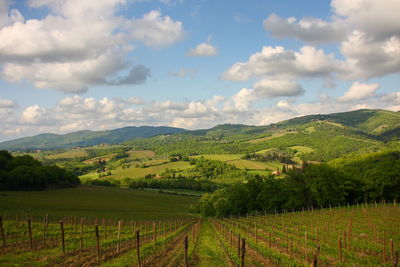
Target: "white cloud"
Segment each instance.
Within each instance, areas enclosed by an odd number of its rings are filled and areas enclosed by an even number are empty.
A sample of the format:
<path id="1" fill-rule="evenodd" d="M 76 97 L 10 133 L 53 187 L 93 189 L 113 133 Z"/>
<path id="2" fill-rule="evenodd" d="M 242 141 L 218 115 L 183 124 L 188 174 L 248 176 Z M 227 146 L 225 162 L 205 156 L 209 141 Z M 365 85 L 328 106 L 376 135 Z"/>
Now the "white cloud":
<path id="1" fill-rule="evenodd" d="M 386 103 L 390 103 L 399 104 L 400 106 L 400 92 L 390 92 L 392 93 L 387 93 L 382 95 L 380 100 Z"/>
<path id="2" fill-rule="evenodd" d="M 22 15 L 18 10 L 14 9 L 13 9 L 9 11 L 10 1 L 8 0 L 3 0 L 1 1 L 0 2 L 0 28 L 7 26 L 16 22 L 22 22 L 24 21 L 24 17 Z"/>
<path id="3" fill-rule="evenodd" d="M 0 98 L 0 108 L 13 108 L 17 106 L 17 105 L 14 101 L 6 99 L 4 99 Z"/>
<path id="4" fill-rule="evenodd" d="M 244 112 L 242 111 L 248 111 L 252 102 L 253 102 L 257 99 L 255 95 L 254 90 L 252 89 L 243 88 L 236 94 L 232 96 L 232 100 L 231 103 L 227 102 L 225 106 L 225 110 Z"/>
<path id="5" fill-rule="evenodd" d="M 186 54 L 189 56 L 213 56 L 217 55 L 217 50 L 215 47 L 208 43 L 203 42 L 198 45 L 193 49 L 192 49 Z"/>
<path id="6" fill-rule="evenodd" d="M 286 100 L 281 100 L 277 102 L 276 105 L 277 107 L 282 108 L 289 108 L 290 106 L 288 101 Z"/>
<path id="7" fill-rule="evenodd" d="M 342 96 L 338 98 L 338 101 L 345 102 L 349 101 L 366 99 L 375 95 L 376 90 L 381 86 L 377 83 L 370 84 L 366 84 L 358 82 L 354 82 L 347 92 Z"/>
<path id="8" fill-rule="evenodd" d="M 223 79 L 234 81 L 246 81 L 253 77 L 267 77 L 275 79 L 289 79 L 305 77 L 322 77 L 330 76 L 332 73 L 341 71 L 341 65 L 339 61 L 335 60 L 333 54 L 325 54 L 322 49 L 317 50 L 316 48 L 309 46 L 302 47 L 299 52 L 284 49 L 283 47 L 269 47 L 263 47 L 261 51 L 250 56 L 248 62 L 239 62 L 233 65 L 233 66 L 221 75 Z"/>
<path id="9" fill-rule="evenodd" d="M 384 76 L 393 73 L 398 73 L 400 69 L 400 21 L 398 18 L 398 10 L 400 10 L 400 1 L 396 0 L 383 0 L 379 1 L 371 0 L 356 0 L 352 1 L 342 0 L 332 0 L 331 4 L 333 12 L 330 21 L 309 17 L 300 19 L 292 18 L 285 19 L 273 14 L 268 17 L 264 22 L 264 26 L 274 37 L 281 38 L 292 37 L 308 43 L 316 44 L 325 43 L 340 43 L 340 51 L 344 59 L 340 64 L 342 69 L 341 78 L 348 80 L 367 80 L 371 78 Z"/>
<path id="10" fill-rule="evenodd" d="M 336 15 L 343 17 L 344 23 L 346 23 L 350 29 L 355 29 L 363 32 L 377 40 L 383 40 L 391 37 L 394 35 L 399 35 L 400 31 L 400 22 L 398 18 L 398 10 L 400 10 L 400 2 L 397 0 L 382 0 L 378 1 L 372 0 L 356 0 L 352 1 L 342 0 L 332 0 L 331 5 L 334 9 Z"/>
<path id="11" fill-rule="evenodd" d="M 183 27 L 182 22 L 178 21 L 174 21 L 171 17 L 167 16 L 162 17 L 160 11 L 154 10 L 146 14 L 140 19 L 135 19 L 128 23 L 128 27 L 130 28 L 132 38 L 136 40 L 142 41 L 146 45 L 158 48 L 170 45 L 175 43 L 183 39 L 184 35 L 184 31 Z"/>
<path id="12" fill-rule="evenodd" d="M 160 11 L 151 11 L 139 19 L 125 19 L 116 14 L 120 7 L 128 3 L 124 0 L 91 1 L 69 0 L 51 1 L 47 0 L 30 0 L 28 3 L 31 8 L 47 7 L 52 11 L 42 19 L 31 19 L 24 21 L 23 17 L 15 10 L 8 11 L 9 7 L 3 0 L 0 5 L 0 55 L 1 77 L 9 82 L 16 82 L 22 80 L 29 80 L 38 88 L 54 89 L 68 93 L 81 93 L 87 91 L 90 86 L 103 85 L 139 84 L 144 83 L 150 74 L 150 70 L 141 64 L 132 67 L 126 56 L 135 49 L 132 42 L 136 40 L 141 41 L 150 46 L 161 47 L 173 44 L 183 38 L 183 27 L 181 22 L 175 21 L 168 16 L 161 16 Z M 129 74 L 120 77 L 120 72 Z"/>
<path id="13" fill-rule="evenodd" d="M 41 107 L 37 105 L 32 105 L 34 106 L 29 106 L 23 110 L 21 117 L 21 122 L 27 124 L 34 124 L 39 125 L 45 123 L 46 121 L 49 122 L 48 111 L 44 108 Z"/>
<path id="14" fill-rule="evenodd" d="M 343 74 L 345 79 L 366 79 L 383 76 L 392 73 L 400 72 L 400 37 L 392 37 L 383 41 L 374 41 L 364 33 L 355 30 L 341 45 L 340 49 L 342 53 L 347 59 L 347 65 L 348 71 Z"/>
<path id="15" fill-rule="evenodd" d="M 275 14 L 271 14 L 263 23 L 265 29 L 270 32 L 273 37 L 280 38 L 294 37 L 295 38 L 310 43 L 317 44 L 335 42 L 342 40 L 346 35 L 346 30 L 344 22 L 337 21 L 334 23 L 330 23 L 320 19 L 308 17 L 309 18 L 304 18 L 298 21 L 296 18 L 292 18 L 284 19 Z"/>
<path id="16" fill-rule="evenodd" d="M 265 98 L 265 97 L 269 98 L 285 96 L 291 97 L 292 96 L 296 96 L 300 95 L 304 93 L 304 89 L 302 88 L 300 84 L 294 81 L 282 80 L 274 80 L 264 79 L 254 84 L 255 94 L 259 97 Z"/>

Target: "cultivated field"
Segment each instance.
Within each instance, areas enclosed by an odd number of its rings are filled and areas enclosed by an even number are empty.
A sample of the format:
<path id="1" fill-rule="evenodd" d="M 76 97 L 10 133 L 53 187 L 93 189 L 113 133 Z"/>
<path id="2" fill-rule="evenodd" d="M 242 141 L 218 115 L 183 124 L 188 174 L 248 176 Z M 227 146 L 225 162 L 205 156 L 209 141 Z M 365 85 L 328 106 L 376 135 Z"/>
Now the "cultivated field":
<path id="1" fill-rule="evenodd" d="M 400 241 L 400 208 L 396 203 L 388 204 L 373 204 L 318 209 L 311 207 L 306 210 L 235 218 L 206 218 L 201 220 L 191 217 L 144 220 L 139 217 L 132 220 L 123 220 L 106 216 L 102 218 L 83 218 L 75 216 L 68 216 L 55 221 L 46 216 L 36 219 L 24 216 L 2 218 L 1 231 L 0 263 L 6 265 L 14 264 L 57 265 L 70 266 L 74 265 L 89 266 L 95 265 L 108 266 L 332 266 L 398 266 L 398 249 Z"/>
<path id="2" fill-rule="evenodd" d="M 100 217 L 121 218 L 133 220 L 138 218 L 147 220 L 151 219 L 170 218 L 176 218 L 188 216 L 188 209 L 189 205 L 194 203 L 199 199 L 196 197 L 192 197 L 163 194 L 147 191 L 95 186 L 82 186 L 74 188 L 40 191 L 0 191 L 0 210 L 3 217 L 5 212 L 14 217 L 18 214 L 21 216 L 23 211 L 24 216 L 42 216 L 49 213 L 50 218 L 60 218 L 68 216 L 74 216 L 90 218 Z"/>

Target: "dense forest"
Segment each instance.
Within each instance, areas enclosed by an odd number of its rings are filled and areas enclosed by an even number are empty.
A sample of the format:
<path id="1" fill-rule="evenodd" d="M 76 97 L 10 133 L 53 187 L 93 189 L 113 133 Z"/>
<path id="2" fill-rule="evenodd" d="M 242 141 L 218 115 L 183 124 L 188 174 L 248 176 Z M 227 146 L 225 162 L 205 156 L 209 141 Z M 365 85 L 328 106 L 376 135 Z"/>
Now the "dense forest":
<path id="1" fill-rule="evenodd" d="M 49 188 L 54 188 L 71 187 L 80 184 L 80 180 L 76 175 L 57 166 L 43 166 L 39 161 L 28 155 L 19 156 L 13 157 L 9 152 L 2 150 L 0 153 L 0 190 L 37 190 Z"/>
<path id="2" fill-rule="evenodd" d="M 390 151 L 369 154 L 350 160 L 337 160 L 331 164 L 306 164 L 301 168 L 289 169 L 283 179 L 277 179 L 272 176 L 268 177 L 255 176 L 244 183 L 237 183 L 216 191 L 212 194 L 204 194 L 197 209 L 205 216 L 217 216 L 242 215 L 256 211 L 265 212 L 272 212 L 286 210 L 297 210 L 313 206 L 316 207 L 334 205 L 341 205 L 384 200 L 391 201 L 400 199 L 400 151 Z"/>

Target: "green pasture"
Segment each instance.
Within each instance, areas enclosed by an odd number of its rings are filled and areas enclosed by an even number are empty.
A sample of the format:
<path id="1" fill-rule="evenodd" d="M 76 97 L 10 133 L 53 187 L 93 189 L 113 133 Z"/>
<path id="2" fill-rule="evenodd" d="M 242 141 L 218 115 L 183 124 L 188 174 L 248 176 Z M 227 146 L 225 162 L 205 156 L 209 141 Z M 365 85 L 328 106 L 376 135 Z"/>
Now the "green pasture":
<path id="1" fill-rule="evenodd" d="M 0 191 L 0 210 L 3 217 L 5 213 L 10 214 L 14 214 L 23 212 L 33 216 L 42 216 L 48 213 L 50 217 L 78 216 L 79 217 L 99 217 L 120 218 L 132 220 L 157 219 L 189 216 L 188 210 L 189 205 L 195 203 L 199 197 L 167 194 L 139 190 L 94 186 L 81 186 L 76 188 L 39 191 Z"/>
<path id="2" fill-rule="evenodd" d="M 160 174 L 167 169 L 184 170 L 188 169 L 192 166 L 187 162 L 182 161 L 174 162 L 165 162 L 165 160 L 153 160 L 151 163 L 156 165 L 154 165 L 146 168 L 136 167 L 135 168 L 136 164 L 132 163 L 130 168 L 126 168 L 124 169 L 121 167 L 111 170 L 111 175 L 106 176 L 109 178 L 114 178 L 118 179 L 127 178 L 140 178 L 144 177 L 148 174 Z M 98 178 L 98 173 L 93 172 L 79 177 L 82 179 L 93 179 Z M 150 162 L 144 162 L 144 164 L 149 164 Z"/>

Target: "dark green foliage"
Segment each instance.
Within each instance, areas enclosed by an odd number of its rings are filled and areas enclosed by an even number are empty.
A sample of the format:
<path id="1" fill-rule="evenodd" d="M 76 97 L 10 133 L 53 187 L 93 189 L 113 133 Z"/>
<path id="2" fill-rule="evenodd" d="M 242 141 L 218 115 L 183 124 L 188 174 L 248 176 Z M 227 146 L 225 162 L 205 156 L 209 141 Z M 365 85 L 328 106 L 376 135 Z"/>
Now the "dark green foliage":
<path id="1" fill-rule="evenodd" d="M 378 201 L 384 199 L 391 200 L 396 199 L 400 199 L 400 151 L 390 151 L 386 152 L 379 152 L 351 158 L 333 160 L 331 164 L 340 170 L 359 184 L 354 190 L 359 200 L 374 200 Z"/>
<path id="2" fill-rule="evenodd" d="M 294 209 L 298 210 L 312 206 L 316 207 L 349 203 L 379 201 L 385 200 L 391 201 L 400 199 L 400 151 L 390 151 L 386 152 L 374 153 L 358 158 L 337 160 L 330 164 L 304 164 L 304 168 L 295 168 L 287 171 L 285 178 L 277 179 L 270 177 L 256 177 L 249 179 L 247 183 L 238 183 L 219 190 L 212 194 L 203 196 L 199 203 L 200 210 L 204 216 L 212 216 L 243 215 L 255 211 L 270 212 Z"/>
<path id="3" fill-rule="evenodd" d="M 242 159 L 261 161 L 266 161 L 264 162 L 273 161 L 278 161 L 282 163 L 289 164 L 295 164 L 292 159 L 292 154 L 291 156 L 288 152 L 278 149 L 272 149 L 268 151 L 261 154 L 255 153 L 248 153 L 242 157 L 244 158 Z"/>
<path id="4" fill-rule="evenodd" d="M 210 181 L 202 179 L 190 179 L 186 178 L 184 179 L 125 179 L 122 183 L 130 188 L 135 189 L 145 188 L 162 189 L 185 189 L 201 191 L 208 192 L 212 192 L 221 186 Z"/>
<path id="5" fill-rule="evenodd" d="M 78 185 L 80 182 L 76 175 L 57 166 L 44 166 L 38 161 L 27 155 L 14 157 L 6 151 L 0 151 L 0 189 L 5 190 L 38 190 L 48 188 L 69 187 Z"/>

